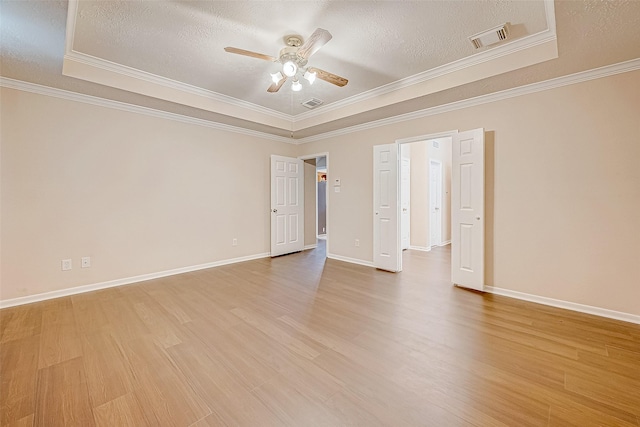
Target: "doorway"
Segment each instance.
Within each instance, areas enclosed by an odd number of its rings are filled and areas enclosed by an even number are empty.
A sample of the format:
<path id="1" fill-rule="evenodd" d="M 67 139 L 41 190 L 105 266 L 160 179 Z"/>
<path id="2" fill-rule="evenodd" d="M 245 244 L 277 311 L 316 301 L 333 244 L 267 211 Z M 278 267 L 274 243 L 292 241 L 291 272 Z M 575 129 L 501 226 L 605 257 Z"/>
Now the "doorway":
<path id="1" fill-rule="evenodd" d="M 441 137 L 401 142 L 400 151 L 400 249 L 405 250 L 430 251 L 432 248 L 449 244 L 451 240 L 451 224 L 447 217 L 451 211 L 451 162 L 452 136 L 442 136 Z"/>
<path id="2" fill-rule="evenodd" d="M 319 248 L 323 249 L 324 257 L 328 253 L 329 243 L 329 226 L 328 222 L 329 214 L 328 185 L 327 185 L 329 173 L 329 156 L 327 152 L 298 157 L 303 161 L 305 172 L 305 205 L 304 224 L 305 234 L 304 249 L 312 249 Z"/>

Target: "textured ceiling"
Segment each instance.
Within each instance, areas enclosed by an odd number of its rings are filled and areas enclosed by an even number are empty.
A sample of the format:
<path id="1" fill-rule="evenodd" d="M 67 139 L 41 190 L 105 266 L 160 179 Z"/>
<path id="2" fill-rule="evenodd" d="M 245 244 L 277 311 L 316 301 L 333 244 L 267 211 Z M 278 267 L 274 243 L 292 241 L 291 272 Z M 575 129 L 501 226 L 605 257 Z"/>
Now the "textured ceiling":
<path id="1" fill-rule="evenodd" d="M 73 47 L 76 51 L 289 114 L 300 113 L 299 103 L 313 96 L 324 100 L 327 105 L 473 54 L 467 35 L 510 21 L 516 38 L 543 30 L 547 25 L 542 1 L 502 1 L 341 2 L 240 2 L 114 1 L 79 2 Z M 299 138 L 395 115 L 498 91 L 640 57 L 640 1 L 556 1 L 555 6 L 558 58 L 505 73 L 344 117 L 297 131 L 294 137 Z M 67 1 L 12 1 L 0 0 L 1 76 L 278 135 L 289 136 L 290 131 L 225 114 L 212 112 L 62 75 L 67 7 Z M 311 58 L 310 64 L 349 78 L 349 84 L 342 89 L 321 81 L 295 95 L 283 88 L 278 94 L 267 94 L 268 74 L 275 65 L 266 61 L 225 53 L 222 47 L 233 46 L 276 56 L 286 34 L 309 35 L 317 27 L 327 28 L 334 38 Z"/>
<path id="2" fill-rule="evenodd" d="M 296 114 L 308 111 L 300 102 L 292 102 L 290 85 L 285 85 L 277 95 L 265 92 L 270 83 L 269 73 L 279 70 L 279 64 L 224 52 L 224 47 L 231 46 L 276 56 L 284 44 L 283 36 L 294 34 L 307 38 L 318 26 L 332 32 L 333 38 L 309 60 L 308 64 L 348 78 L 349 84 L 342 88 L 320 81 L 310 87 L 305 80 L 303 93 L 295 94 L 305 98 L 316 97 L 328 104 L 384 85 L 468 56 L 477 52 L 466 37 L 506 22 L 512 22 L 514 38 L 546 30 L 544 3 L 540 1 L 481 0 L 477 1 L 400 1 L 381 2 L 323 1 L 303 2 L 240 1 L 192 2 L 164 1 L 81 1 L 78 8 L 73 49 L 79 52 L 243 100 L 287 114 Z"/>

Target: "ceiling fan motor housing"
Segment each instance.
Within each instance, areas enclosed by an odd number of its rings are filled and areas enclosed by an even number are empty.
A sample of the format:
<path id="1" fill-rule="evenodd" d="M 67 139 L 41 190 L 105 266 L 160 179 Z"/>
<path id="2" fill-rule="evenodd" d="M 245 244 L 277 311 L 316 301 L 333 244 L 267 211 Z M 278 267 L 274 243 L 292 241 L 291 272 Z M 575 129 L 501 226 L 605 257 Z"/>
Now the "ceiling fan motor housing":
<path id="1" fill-rule="evenodd" d="M 289 46 L 281 49 L 279 56 L 279 62 L 283 64 L 288 61 L 292 61 L 300 68 L 304 67 L 308 62 L 307 60 L 297 55 L 298 47 L 293 46 Z"/>

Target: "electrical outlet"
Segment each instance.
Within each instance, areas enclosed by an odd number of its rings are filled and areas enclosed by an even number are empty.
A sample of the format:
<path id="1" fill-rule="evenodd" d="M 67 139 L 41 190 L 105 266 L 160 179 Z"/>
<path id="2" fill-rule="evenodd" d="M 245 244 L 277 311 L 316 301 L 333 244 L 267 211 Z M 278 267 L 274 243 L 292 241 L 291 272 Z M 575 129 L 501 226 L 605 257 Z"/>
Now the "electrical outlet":
<path id="1" fill-rule="evenodd" d="M 355 239 L 355 247 L 359 247 L 360 246 L 360 242 L 359 239 Z"/>
<path id="2" fill-rule="evenodd" d="M 70 259 L 65 259 L 61 261 L 61 267 L 62 271 L 67 271 L 72 269 L 72 260 Z"/>
<path id="3" fill-rule="evenodd" d="M 89 257 L 82 257 L 81 260 L 81 268 L 89 268 L 91 265 L 91 258 Z"/>
<path id="4" fill-rule="evenodd" d="M 238 241 L 237 238 L 233 238 L 232 242 L 232 246 L 236 246 L 238 245 Z"/>

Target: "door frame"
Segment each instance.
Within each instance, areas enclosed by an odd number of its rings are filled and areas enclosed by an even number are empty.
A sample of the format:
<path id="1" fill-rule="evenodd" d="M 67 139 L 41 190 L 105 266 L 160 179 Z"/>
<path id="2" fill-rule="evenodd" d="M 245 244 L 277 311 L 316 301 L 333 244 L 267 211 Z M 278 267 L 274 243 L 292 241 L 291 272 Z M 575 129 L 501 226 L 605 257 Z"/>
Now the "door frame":
<path id="1" fill-rule="evenodd" d="M 329 180 L 330 169 L 329 162 L 329 152 L 320 152 L 320 153 L 298 156 L 298 159 L 303 160 L 301 161 L 312 159 L 319 157 L 326 157 L 327 188 L 326 193 L 326 210 L 325 214 L 326 218 L 325 232 L 326 246 L 325 257 L 329 254 L 330 237 L 329 216 L 329 211 L 330 207 L 329 198 L 330 188 L 328 184 Z M 316 204 L 315 215 L 315 235 L 317 240 L 318 220 L 318 209 L 317 196 L 318 198 L 317 181 L 315 187 Z"/>
<path id="2" fill-rule="evenodd" d="M 437 139 L 449 137 L 453 139 L 455 135 L 457 135 L 459 131 L 457 130 L 453 130 L 436 133 L 417 136 L 399 139 L 395 141 L 398 153 L 398 158 L 400 158 L 401 152 L 401 145 L 406 144 Z M 399 182 L 401 178 L 401 174 L 400 167 L 397 168 L 398 191 L 400 191 Z M 401 254 L 401 236 L 398 236 L 397 243 L 396 243 Z M 399 258 L 399 267 L 398 271 L 402 271 L 402 255 Z M 400 218 L 401 211 L 401 207 L 399 202 L 397 207 L 398 213 L 398 218 Z M 429 243 L 431 243 L 430 240 L 430 235 L 429 238 Z"/>

